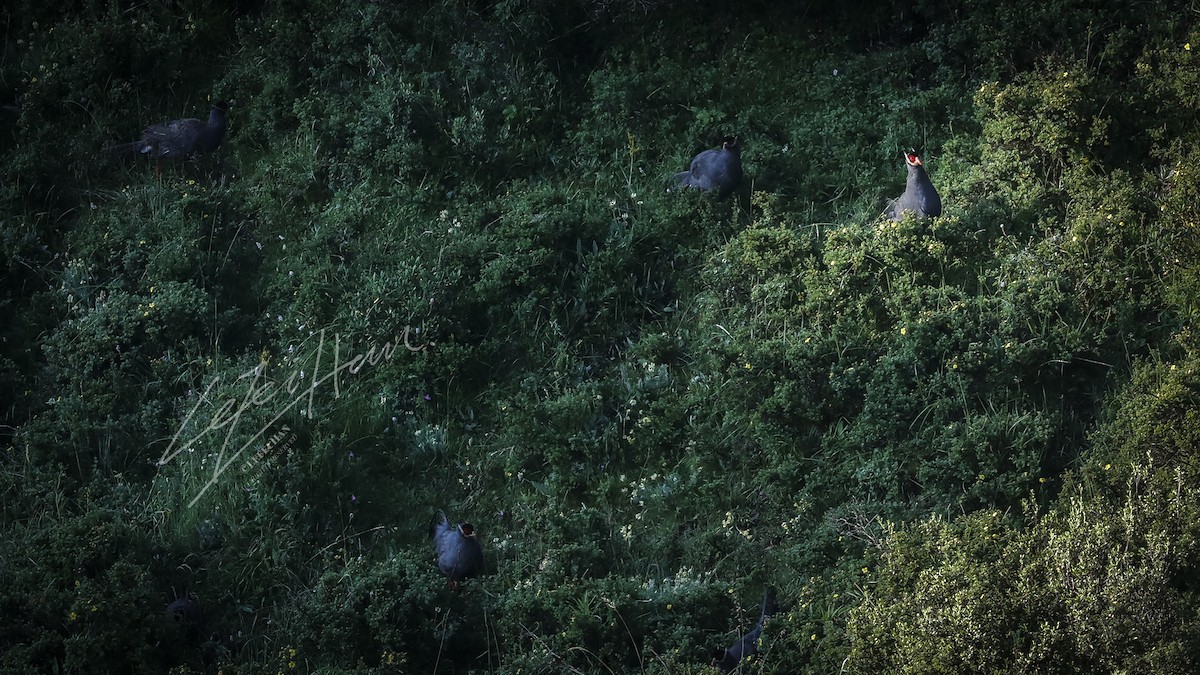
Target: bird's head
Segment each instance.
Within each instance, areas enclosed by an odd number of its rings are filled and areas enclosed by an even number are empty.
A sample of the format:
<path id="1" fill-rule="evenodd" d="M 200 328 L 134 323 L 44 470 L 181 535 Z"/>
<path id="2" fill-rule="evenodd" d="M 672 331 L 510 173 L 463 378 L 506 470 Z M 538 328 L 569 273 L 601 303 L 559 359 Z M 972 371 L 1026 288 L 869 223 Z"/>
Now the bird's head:
<path id="1" fill-rule="evenodd" d="M 910 151 L 905 154 L 906 161 L 909 166 L 923 166 L 922 162 L 919 156 L 914 152 Z"/>
<path id="2" fill-rule="evenodd" d="M 471 538 L 475 538 L 476 536 L 475 530 L 473 525 L 465 522 L 460 524 L 458 528 L 460 532 L 463 536 Z"/>
<path id="3" fill-rule="evenodd" d="M 227 112 L 229 108 L 228 102 L 224 100 L 220 100 L 212 104 L 212 108 L 213 108 L 222 112 Z"/>
<path id="4" fill-rule="evenodd" d="M 727 136 L 723 138 L 722 147 L 723 150 L 740 150 L 737 137 L 731 136 Z"/>

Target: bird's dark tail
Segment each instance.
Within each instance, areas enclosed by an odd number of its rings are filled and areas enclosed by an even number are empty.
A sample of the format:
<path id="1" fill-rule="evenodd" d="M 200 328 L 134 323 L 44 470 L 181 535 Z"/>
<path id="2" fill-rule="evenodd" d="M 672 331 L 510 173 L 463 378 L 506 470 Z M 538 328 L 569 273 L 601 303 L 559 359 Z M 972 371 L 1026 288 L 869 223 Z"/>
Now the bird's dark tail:
<path id="1" fill-rule="evenodd" d="M 683 172 L 677 173 L 668 178 L 666 182 L 666 188 L 667 192 L 671 192 L 683 187 L 688 187 L 693 185 L 690 171 L 685 171 Z"/>
<path id="2" fill-rule="evenodd" d="M 104 149 L 105 154 L 115 159 L 124 158 L 133 158 L 143 153 L 145 145 L 141 140 L 131 142 L 114 144 L 109 146 Z"/>
<path id="3" fill-rule="evenodd" d="M 441 520 L 435 519 L 429 524 L 428 533 L 430 537 L 435 537 L 439 531 L 439 527 L 443 526 L 448 527 L 449 525 L 449 521 L 444 511 L 440 510 L 438 512 Z"/>
<path id="4" fill-rule="evenodd" d="M 897 220 L 896 205 L 899 199 L 897 198 L 887 200 L 883 212 L 876 217 L 882 217 L 886 216 L 889 220 Z"/>

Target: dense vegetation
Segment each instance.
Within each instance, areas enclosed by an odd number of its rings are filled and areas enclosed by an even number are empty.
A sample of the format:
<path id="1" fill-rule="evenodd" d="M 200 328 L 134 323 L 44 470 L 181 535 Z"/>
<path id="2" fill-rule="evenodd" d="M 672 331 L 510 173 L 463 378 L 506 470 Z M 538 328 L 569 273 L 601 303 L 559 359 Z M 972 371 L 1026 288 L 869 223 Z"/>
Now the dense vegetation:
<path id="1" fill-rule="evenodd" d="M 744 672 L 803 673 L 1200 672 L 1200 273 L 1200 30 L 1189 2 L 1028 2 L 703 3 L 668 0 L 329 2 L 19 2 L 5 13 L 0 82 L 0 313 L 0 668 L 6 672 L 705 672 L 710 654 L 753 626 L 764 586 L 778 588 L 781 607 Z M 231 100 L 229 135 L 216 155 L 173 166 L 112 161 L 102 150 L 158 120 L 204 115 L 217 97 Z M 664 179 L 728 133 L 741 139 L 748 185 L 733 199 L 664 191 Z M 440 509 L 479 528 L 490 573 L 453 591 L 437 573 L 426 528 Z M 904 186 L 903 148 L 921 150 L 947 209 L 939 219 L 886 222 L 878 214 Z M 206 621 L 196 636 L 163 625 L 163 609 L 177 597 L 196 597 Z"/>

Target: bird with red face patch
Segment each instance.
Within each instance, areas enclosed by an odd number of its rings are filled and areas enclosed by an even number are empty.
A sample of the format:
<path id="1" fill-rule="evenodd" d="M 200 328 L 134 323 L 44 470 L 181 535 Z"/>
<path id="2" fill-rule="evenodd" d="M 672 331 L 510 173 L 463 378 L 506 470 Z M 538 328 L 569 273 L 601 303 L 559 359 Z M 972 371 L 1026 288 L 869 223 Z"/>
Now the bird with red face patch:
<path id="1" fill-rule="evenodd" d="M 754 629 L 744 635 L 726 649 L 718 649 L 714 650 L 711 663 L 723 672 L 732 672 L 746 658 L 757 654 L 762 630 L 768 618 L 776 612 L 777 608 L 775 592 L 772 588 L 767 588 L 764 593 L 760 617 Z"/>
<path id="2" fill-rule="evenodd" d="M 905 156 L 908 173 L 905 192 L 889 204 L 887 211 L 888 218 L 893 221 L 900 221 L 906 212 L 911 212 L 916 218 L 935 217 L 941 215 L 942 207 L 940 197 L 930 180 L 919 156 L 910 150 Z"/>
<path id="3" fill-rule="evenodd" d="M 741 182 L 743 175 L 739 144 L 735 137 L 730 136 L 724 138 L 720 149 L 705 150 L 694 157 L 689 170 L 674 175 L 671 180 L 672 185 L 696 188 L 705 191 L 715 190 L 721 198 L 728 196 Z"/>
<path id="4" fill-rule="evenodd" d="M 483 560 L 482 551 L 473 526 L 469 523 L 451 524 L 443 511 L 440 522 L 433 529 L 434 543 L 439 571 L 448 578 L 450 586 L 455 588 L 459 582 L 465 579 L 479 576 L 483 570 Z"/>
<path id="5" fill-rule="evenodd" d="M 143 155 L 156 160 L 156 167 L 160 169 L 162 160 L 179 160 L 213 152 L 221 143 L 225 134 L 228 105 L 224 100 L 212 104 L 208 121 L 193 118 L 177 119 L 145 127 L 139 140 L 109 147 L 109 152 L 119 155 Z"/>
<path id="6" fill-rule="evenodd" d="M 164 613 L 164 623 L 170 631 L 174 632 L 176 638 L 180 638 L 191 643 L 197 639 L 204 624 L 204 616 L 200 606 L 196 600 L 191 597 L 177 599 L 170 603 Z"/>

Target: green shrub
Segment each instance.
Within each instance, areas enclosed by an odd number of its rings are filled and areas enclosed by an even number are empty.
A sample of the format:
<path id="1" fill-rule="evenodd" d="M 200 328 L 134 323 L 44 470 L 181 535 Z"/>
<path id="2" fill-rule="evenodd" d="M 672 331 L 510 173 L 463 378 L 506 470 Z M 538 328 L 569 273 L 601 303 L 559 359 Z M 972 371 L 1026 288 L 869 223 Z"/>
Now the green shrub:
<path id="1" fill-rule="evenodd" d="M 937 518 L 889 534 L 878 581 L 850 618 L 850 672 L 973 672 L 1002 670 L 1006 672 L 1079 672 L 1135 668 L 1166 672 L 1191 672 L 1198 656 L 1190 595 L 1179 586 L 1192 571 L 1194 493 L 1156 490 L 1143 494 L 1131 491 L 1114 504 L 1073 495 L 1065 498 L 1046 516 L 1032 515 L 1026 528 L 1015 529 L 996 513 L 982 512 L 948 522 Z"/>

